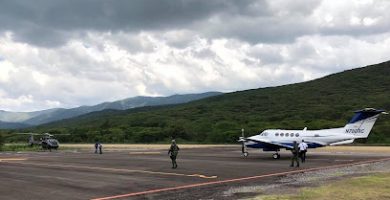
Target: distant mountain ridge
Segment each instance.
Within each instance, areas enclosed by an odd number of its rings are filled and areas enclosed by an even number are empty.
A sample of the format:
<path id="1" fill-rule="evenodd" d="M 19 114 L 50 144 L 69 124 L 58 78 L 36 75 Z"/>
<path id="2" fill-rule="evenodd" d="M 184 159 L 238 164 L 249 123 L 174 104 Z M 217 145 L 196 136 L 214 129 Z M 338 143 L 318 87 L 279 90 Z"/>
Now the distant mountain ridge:
<path id="1" fill-rule="evenodd" d="M 53 112 L 57 110 L 59 110 L 55 108 L 53 109 L 49 109 L 40 111 L 26 112 L 11 112 L 0 110 L 0 121 L 7 122 L 22 122 L 24 121 L 40 115 Z"/>
<path id="2" fill-rule="evenodd" d="M 70 134 L 71 136 L 64 139 L 69 142 L 92 142 L 96 140 L 108 142 L 147 143 L 166 141 L 173 137 L 187 141 L 201 143 L 235 143 L 241 134 L 241 129 L 245 128 L 245 134 L 249 136 L 257 133 L 262 130 L 271 128 L 296 129 L 302 129 L 307 126 L 309 130 L 328 128 L 343 127 L 356 110 L 368 107 L 390 110 L 390 61 L 382 63 L 344 71 L 306 82 L 280 86 L 255 89 L 233 92 L 179 105 L 137 108 L 122 111 L 110 110 L 95 112 L 69 119 L 58 121 L 40 126 L 31 130 L 41 132 L 45 131 Z M 384 115 L 378 119 L 369 137 L 366 141 L 370 143 L 390 144 L 389 132 L 390 128 L 389 115 Z"/>
<path id="3" fill-rule="evenodd" d="M 11 122 L 6 122 L 0 121 L 0 128 L 3 129 L 11 129 L 26 128 L 30 126 L 32 125 L 30 125 L 21 123 Z"/>
<path id="4" fill-rule="evenodd" d="M 64 119 L 66 119 L 93 112 L 105 110 L 106 109 L 123 110 L 140 107 L 147 106 L 167 105 L 172 104 L 179 104 L 197 100 L 222 94 L 223 93 L 217 92 L 205 92 L 207 93 L 193 94 L 186 94 L 180 95 L 178 94 L 170 96 L 164 97 L 154 97 L 140 96 L 134 97 L 112 102 L 106 102 L 92 106 L 82 106 L 68 109 L 60 108 L 51 109 L 39 111 L 31 112 L 9 112 L 0 110 L 0 128 L 23 128 L 29 126 L 42 124 Z"/>

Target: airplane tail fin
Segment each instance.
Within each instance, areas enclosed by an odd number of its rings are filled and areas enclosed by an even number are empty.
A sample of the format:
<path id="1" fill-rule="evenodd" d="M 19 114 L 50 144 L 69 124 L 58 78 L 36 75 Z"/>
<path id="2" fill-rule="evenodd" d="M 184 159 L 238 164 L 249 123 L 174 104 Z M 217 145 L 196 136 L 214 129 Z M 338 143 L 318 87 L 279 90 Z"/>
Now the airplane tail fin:
<path id="1" fill-rule="evenodd" d="M 353 117 L 344 128 L 345 132 L 345 134 L 353 135 L 357 138 L 367 138 L 376 121 L 380 114 L 388 114 L 383 110 L 379 110 L 371 108 L 366 108 L 362 110 L 355 111 L 355 115 Z"/>

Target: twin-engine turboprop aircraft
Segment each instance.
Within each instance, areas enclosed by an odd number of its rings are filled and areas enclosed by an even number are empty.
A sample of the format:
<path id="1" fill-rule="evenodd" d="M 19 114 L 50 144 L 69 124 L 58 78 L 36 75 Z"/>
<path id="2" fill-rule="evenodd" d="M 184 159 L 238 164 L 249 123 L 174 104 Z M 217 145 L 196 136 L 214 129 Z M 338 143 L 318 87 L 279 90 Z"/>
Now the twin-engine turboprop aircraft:
<path id="1" fill-rule="evenodd" d="M 362 110 L 356 111 L 353 117 L 344 127 L 318 130 L 307 130 L 306 126 L 303 130 L 291 130 L 271 129 L 265 130 L 260 134 L 246 138 L 242 135 L 238 141 L 242 143 L 242 152 L 245 157 L 248 156 L 248 152 L 246 151 L 246 147 L 263 149 L 263 151 L 275 151 L 272 158 L 276 159 L 280 158 L 279 150 L 284 148 L 288 150 L 293 148 L 293 142 L 295 141 L 299 143 L 303 140 L 307 143 L 309 148 L 313 148 L 336 145 L 348 144 L 352 143 L 355 139 L 362 138 L 367 138 L 371 130 L 380 114 L 389 114 L 384 111 L 371 108 L 366 108 Z"/>

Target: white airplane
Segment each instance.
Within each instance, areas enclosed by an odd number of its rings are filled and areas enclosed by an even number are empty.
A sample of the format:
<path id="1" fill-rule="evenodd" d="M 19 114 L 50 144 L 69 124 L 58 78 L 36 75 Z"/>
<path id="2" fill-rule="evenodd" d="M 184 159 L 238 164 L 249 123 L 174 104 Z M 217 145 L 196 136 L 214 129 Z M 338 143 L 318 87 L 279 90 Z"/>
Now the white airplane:
<path id="1" fill-rule="evenodd" d="M 298 144 L 303 140 L 307 143 L 309 148 L 314 148 L 328 146 L 348 144 L 353 143 L 354 139 L 367 138 L 371 130 L 380 114 L 389 114 L 384 111 L 371 108 L 366 108 L 362 110 L 356 111 L 353 117 L 344 127 L 318 130 L 307 130 L 306 126 L 303 130 L 291 130 L 271 129 L 265 130 L 260 134 L 246 138 L 244 136 L 244 129 L 242 129 L 242 137 L 237 141 L 242 142 L 242 152 L 244 157 L 248 156 L 248 152 L 246 151 L 246 147 L 263 149 L 263 151 L 275 151 L 272 158 L 276 159 L 280 158 L 279 150 L 284 148 L 288 150 L 293 149 L 293 143 L 295 140 Z"/>

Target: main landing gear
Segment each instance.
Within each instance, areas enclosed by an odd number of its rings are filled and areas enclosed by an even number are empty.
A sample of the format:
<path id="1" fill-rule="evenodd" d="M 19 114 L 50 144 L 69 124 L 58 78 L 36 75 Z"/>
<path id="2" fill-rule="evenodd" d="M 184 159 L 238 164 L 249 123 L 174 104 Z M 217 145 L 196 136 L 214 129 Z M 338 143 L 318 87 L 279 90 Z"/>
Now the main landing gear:
<path id="1" fill-rule="evenodd" d="M 280 154 L 277 152 L 275 153 L 274 153 L 272 157 L 274 158 L 272 159 L 279 159 L 280 158 Z"/>

